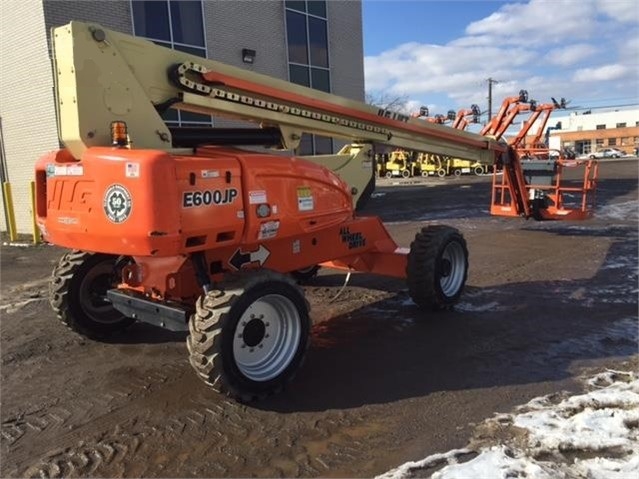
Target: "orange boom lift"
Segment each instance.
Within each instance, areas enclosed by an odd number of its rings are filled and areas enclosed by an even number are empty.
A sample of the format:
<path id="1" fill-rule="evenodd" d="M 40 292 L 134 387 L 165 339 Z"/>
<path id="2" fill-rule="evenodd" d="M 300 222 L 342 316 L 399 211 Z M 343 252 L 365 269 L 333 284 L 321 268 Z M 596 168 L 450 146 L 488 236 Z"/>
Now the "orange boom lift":
<path id="1" fill-rule="evenodd" d="M 247 402 L 277 392 L 293 378 L 306 353 L 310 333 L 309 306 L 294 278 L 313 276 L 320 264 L 355 272 L 368 272 L 406 279 L 411 299 L 421 307 L 435 311 L 454 305 L 462 293 L 468 272 L 468 250 L 461 232 L 446 226 L 430 226 L 417 233 L 409 248 L 399 248 L 378 218 L 356 215 L 356 206 L 367 198 L 374 186 L 372 143 L 491 163 L 508 149 L 489 138 L 441 126 L 156 45 L 146 40 L 104 29 L 98 25 L 76 22 L 54 29 L 52 39 L 59 134 L 65 148 L 42 157 L 35 166 L 37 222 L 45 241 L 71 249 L 54 269 L 49 300 L 59 319 L 74 331 L 97 340 L 124 330 L 136 320 L 177 331 L 186 330 L 190 363 L 199 377 L 215 389 Z M 210 128 L 170 127 L 160 116 L 170 108 L 255 122 L 256 128 Z M 285 152 L 297 148 L 304 132 L 346 139 L 352 142 L 335 155 L 297 157 Z"/>
<path id="2" fill-rule="evenodd" d="M 593 160 L 583 161 L 564 158 L 562 153 L 556 152 L 556 158 L 552 157 L 550 149 L 540 141 L 551 112 L 559 108 L 565 108 L 566 103 L 564 99 L 546 104 L 538 104 L 533 100 L 528 100 L 528 92 L 521 90 L 519 96 L 506 98 L 503 102 L 499 112 L 484 128 L 481 133 L 499 140 L 511 125 L 516 116 L 523 112 L 532 112 L 518 133 L 508 141 L 510 147 L 507 154 L 503 156 L 503 175 L 498 175 L 496 166 L 494 169 L 491 202 L 491 215 L 532 217 L 538 220 L 581 220 L 591 217 L 594 206 L 594 195 L 597 183 L 598 165 Z M 584 173 L 579 181 L 567 181 L 563 179 L 564 169 L 582 167 Z M 539 125 L 530 147 L 525 145 L 525 139 L 531 129 L 539 120 Z"/>

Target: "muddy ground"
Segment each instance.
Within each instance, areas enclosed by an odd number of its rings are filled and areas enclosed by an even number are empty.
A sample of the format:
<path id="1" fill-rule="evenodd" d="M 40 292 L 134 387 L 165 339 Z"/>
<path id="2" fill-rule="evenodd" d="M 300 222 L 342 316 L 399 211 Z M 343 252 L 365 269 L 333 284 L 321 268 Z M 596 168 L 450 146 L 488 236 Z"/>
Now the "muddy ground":
<path id="1" fill-rule="evenodd" d="M 108 344 L 85 340 L 57 323 L 46 299 L 47 277 L 62 251 L 48 245 L 29 248 L 1 247 L 2 272 L 0 337 L 1 357 L 1 476 L 199 477 L 370 477 L 384 472 L 404 462 L 466 445 L 474 424 L 539 395 L 580 388 L 576 379 L 582 372 L 637 364 L 637 300 L 638 182 L 636 161 L 602 163 L 596 218 L 585 222 L 537 222 L 488 216 L 489 178 L 431 179 L 408 185 L 382 181 L 365 212 L 380 215 L 399 244 L 407 246 L 420 226 L 442 222 L 461 229 L 470 249 L 470 272 L 466 291 L 455 311 L 424 315 L 409 301 L 403 282 L 365 275 L 355 276 L 337 299 L 330 303 L 345 277 L 327 270 L 306 291 L 313 308 L 312 344 L 305 364 L 287 392 L 247 407 L 210 392 L 193 372 L 186 358 L 185 336 L 138 323 Z"/>

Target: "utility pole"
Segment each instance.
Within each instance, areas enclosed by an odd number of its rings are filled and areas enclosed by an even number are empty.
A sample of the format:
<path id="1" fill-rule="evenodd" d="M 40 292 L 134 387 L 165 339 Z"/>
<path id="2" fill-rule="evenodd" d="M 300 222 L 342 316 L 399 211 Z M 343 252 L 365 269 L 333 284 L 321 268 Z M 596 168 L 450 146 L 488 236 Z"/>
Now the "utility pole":
<path id="1" fill-rule="evenodd" d="M 499 83 L 499 81 L 494 79 L 490 77 L 486 80 L 488 83 L 488 123 L 492 118 L 492 85 L 495 84 Z"/>

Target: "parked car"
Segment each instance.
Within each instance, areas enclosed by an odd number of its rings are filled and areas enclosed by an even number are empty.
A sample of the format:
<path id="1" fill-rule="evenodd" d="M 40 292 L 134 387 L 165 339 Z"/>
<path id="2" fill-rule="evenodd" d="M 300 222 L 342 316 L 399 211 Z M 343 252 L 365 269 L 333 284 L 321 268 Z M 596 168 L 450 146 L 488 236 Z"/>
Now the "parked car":
<path id="1" fill-rule="evenodd" d="M 589 154 L 589 158 L 593 159 L 598 158 L 618 158 L 626 156 L 625 152 L 615 148 L 606 148 Z"/>

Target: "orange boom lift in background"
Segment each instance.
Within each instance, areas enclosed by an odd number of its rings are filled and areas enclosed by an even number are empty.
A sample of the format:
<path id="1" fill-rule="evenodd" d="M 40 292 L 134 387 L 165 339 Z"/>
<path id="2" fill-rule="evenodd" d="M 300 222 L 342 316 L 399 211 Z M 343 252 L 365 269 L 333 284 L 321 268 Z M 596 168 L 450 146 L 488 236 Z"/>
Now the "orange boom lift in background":
<path id="1" fill-rule="evenodd" d="M 406 279 L 411 298 L 420 306 L 434 311 L 452 306 L 462 294 L 467 275 L 468 251 L 461 232 L 446 226 L 430 226 L 417 233 L 409 248 L 399 248 L 377 217 L 357 216 L 355 206 L 365 200 L 374 187 L 372 143 L 493 163 L 509 148 L 489 138 L 441 126 L 159 46 L 145 40 L 84 23 L 74 22 L 53 30 L 54 65 L 59 134 L 65 148 L 42 157 L 36 165 L 37 223 L 46 241 L 74 250 L 63 257 L 53 273 L 50 301 L 59 319 L 74 331 L 98 339 L 123 330 L 137 320 L 173 330 L 188 330 L 189 359 L 198 376 L 217 390 L 247 401 L 277 392 L 296 374 L 308 346 L 310 327 L 308 304 L 294 278 L 313 276 L 320 264 L 355 272 L 368 272 Z M 257 128 L 184 128 L 167 126 L 160 115 L 170 108 L 256 122 Z M 336 154 L 300 158 L 276 150 L 295 150 L 305 132 L 346 139 L 352 142 Z M 261 147 L 254 152 L 236 146 Z"/>

